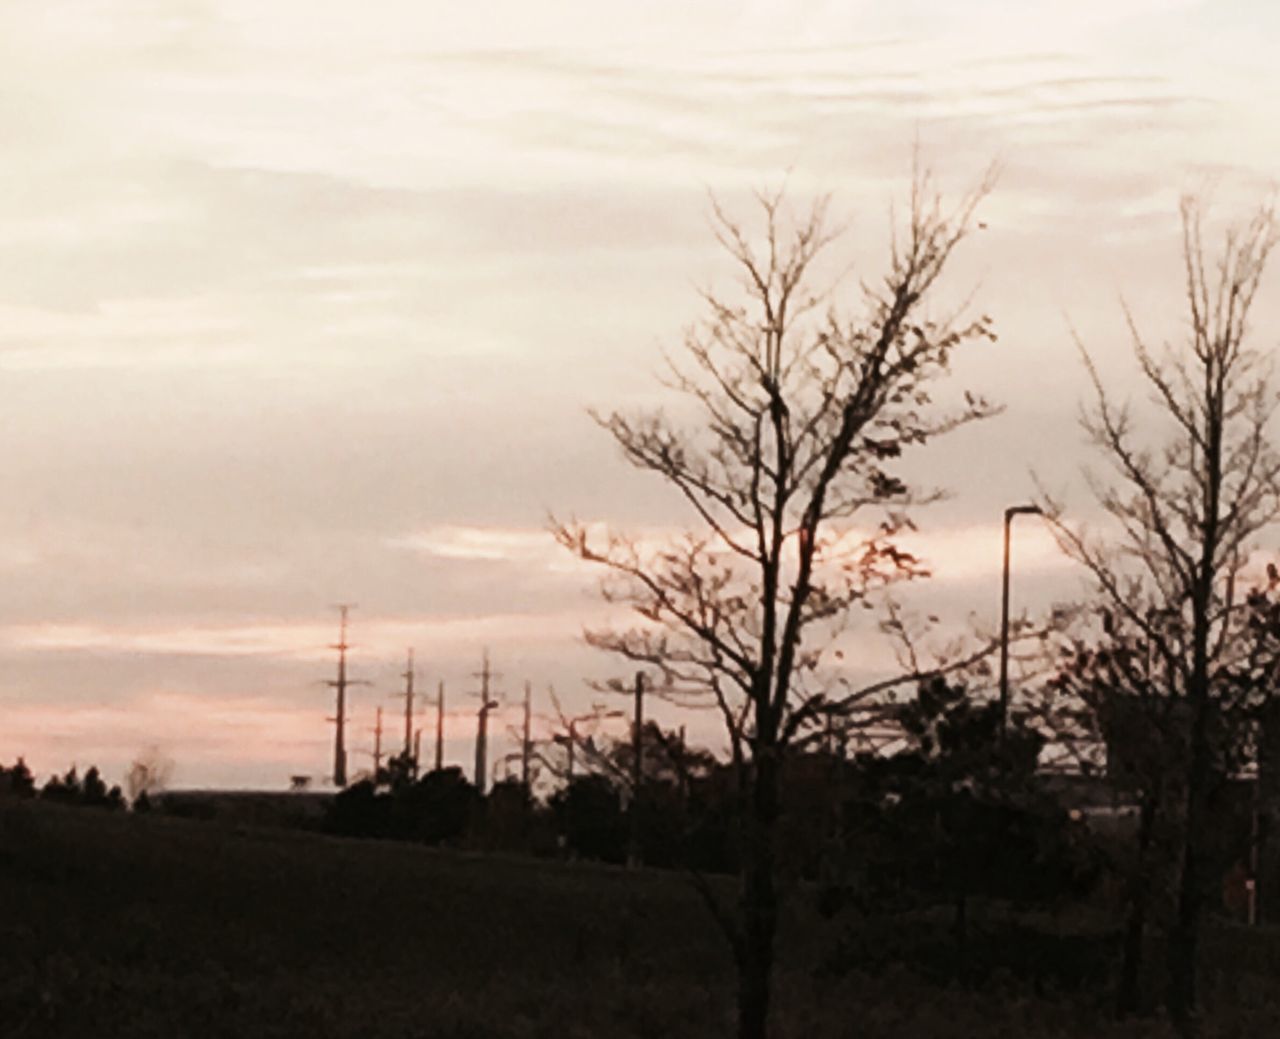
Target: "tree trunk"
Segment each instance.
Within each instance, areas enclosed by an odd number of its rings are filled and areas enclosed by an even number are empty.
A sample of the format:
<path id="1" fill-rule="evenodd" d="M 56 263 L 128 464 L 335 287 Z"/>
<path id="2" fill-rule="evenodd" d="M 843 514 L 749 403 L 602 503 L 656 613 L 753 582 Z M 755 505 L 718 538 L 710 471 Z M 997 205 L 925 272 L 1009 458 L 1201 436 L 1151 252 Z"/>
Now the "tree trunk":
<path id="1" fill-rule="evenodd" d="M 766 1039 L 768 1034 L 773 946 L 772 926 L 758 917 L 756 924 L 748 917 L 739 967 L 739 1039 Z"/>
<path id="2" fill-rule="evenodd" d="M 1204 814 L 1197 804 L 1203 796 L 1192 791 L 1188 798 L 1189 803 L 1187 825 L 1189 831 L 1184 841 L 1182 869 L 1175 920 L 1170 932 L 1168 955 L 1168 1004 L 1171 1015 L 1183 1035 L 1192 1034 L 1192 1026 L 1198 1003 L 1197 984 L 1197 967 L 1200 924 L 1203 908 L 1203 860 L 1200 831 Z"/>
<path id="3" fill-rule="evenodd" d="M 1197 1006 L 1196 969 L 1198 954 L 1199 927 L 1202 904 L 1200 857 L 1195 836 L 1185 842 L 1183 861 L 1183 878 L 1180 886 L 1176 916 L 1170 933 L 1168 969 L 1168 1004 L 1171 1015 L 1183 1035 L 1192 1034 L 1192 1025 Z"/>
<path id="4" fill-rule="evenodd" d="M 1182 866 L 1175 919 L 1169 935 L 1167 1001 L 1171 1016 L 1184 1036 L 1193 1034 L 1197 1004 L 1197 967 L 1200 924 L 1204 906 L 1206 829 L 1208 825 L 1208 789 L 1211 777 L 1209 737 L 1206 728 L 1210 719 L 1203 699 L 1192 714 L 1191 757 L 1187 775 L 1186 810 L 1182 840 Z"/>
<path id="5" fill-rule="evenodd" d="M 954 907 L 953 934 L 955 942 L 956 968 L 956 976 L 964 986 L 969 983 L 970 973 L 968 962 L 968 899 L 965 891 L 961 890 L 955 893 Z"/>
<path id="6" fill-rule="evenodd" d="M 778 780 L 776 758 L 770 753 L 764 752 L 757 755 L 745 858 L 742 876 L 742 902 L 743 932 L 738 954 L 739 991 L 738 1000 L 738 1039 L 767 1039 L 772 972 L 778 910 L 774 850 L 775 825 L 778 812 Z"/>
<path id="7" fill-rule="evenodd" d="M 1116 1007 L 1118 1017 L 1122 1018 L 1139 1011 L 1141 999 L 1141 975 L 1149 897 L 1149 850 L 1153 835 L 1156 812 L 1155 797 L 1144 796 L 1140 808 L 1136 861 L 1127 892 L 1127 915 Z"/>

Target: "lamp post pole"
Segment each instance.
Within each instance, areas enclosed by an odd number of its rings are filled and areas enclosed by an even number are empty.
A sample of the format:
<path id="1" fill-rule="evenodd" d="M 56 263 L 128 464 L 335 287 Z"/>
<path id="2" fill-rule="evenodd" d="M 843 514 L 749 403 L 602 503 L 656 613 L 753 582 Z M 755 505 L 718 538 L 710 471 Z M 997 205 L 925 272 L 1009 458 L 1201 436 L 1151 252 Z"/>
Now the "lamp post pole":
<path id="1" fill-rule="evenodd" d="M 1006 508 L 1004 512 L 1003 535 L 1002 605 L 1001 616 L 999 688 L 1000 708 L 1000 740 L 1003 747 L 1008 720 L 1009 696 L 1008 673 L 1009 638 L 1010 566 L 1011 527 L 1014 516 L 1024 514 L 1041 514 L 1042 510 L 1037 504 L 1026 504 Z"/>

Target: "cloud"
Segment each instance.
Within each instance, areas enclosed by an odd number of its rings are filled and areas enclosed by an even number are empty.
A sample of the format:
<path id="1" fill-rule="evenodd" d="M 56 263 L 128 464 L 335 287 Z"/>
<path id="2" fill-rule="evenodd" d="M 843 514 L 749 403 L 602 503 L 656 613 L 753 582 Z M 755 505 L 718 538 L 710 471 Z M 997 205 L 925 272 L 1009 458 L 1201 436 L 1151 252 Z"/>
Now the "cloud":
<path id="1" fill-rule="evenodd" d="M 519 529 L 482 528 L 445 525 L 393 540 L 392 544 L 444 559 L 519 562 L 550 566 L 553 559 L 558 560 L 567 554 L 554 541 L 550 532 Z"/>

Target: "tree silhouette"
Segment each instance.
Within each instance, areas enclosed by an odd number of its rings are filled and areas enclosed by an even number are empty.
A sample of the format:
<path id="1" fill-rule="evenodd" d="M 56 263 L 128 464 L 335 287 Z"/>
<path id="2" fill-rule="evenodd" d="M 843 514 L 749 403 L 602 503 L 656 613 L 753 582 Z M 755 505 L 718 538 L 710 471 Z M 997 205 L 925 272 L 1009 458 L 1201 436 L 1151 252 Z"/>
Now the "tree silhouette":
<path id="1" fill-rule="evenodd" d="M 57 803 L 114 809 L 124 808 L 124 798 L 119 785 L 108 789 L 97 767 L 91 765 L 82 779 L 73 765 L 62 777 L 52 776 L 40 792 L 39 798 Z"/>
<path id="2" fill-rule="evenodd" d="M 29 798 L 34 796 L 35 790 L 34 778 L 23 758 L 19 757 L 15 764 L 8 768 L 0 766 L 0 795 L 7 795 L 20 798 Z"/>
<path id="3" fill-rule="evenodd" d="M 1137 804 L 1137 821 L 1131 853 L 1119 862 L 1124 881 L 1125 922 L 1120 970 L 1116 991 L 1116 1010 L 1123 1017 L 1138 1010 L 1142 1002 L 1141 981 L 1146 937 L 1153 910 L 1169 896 L 1174 884 L 1171 825 L 1180 787 L 1179 763 L 1185 760 L 1184 727 L 1179 725 L 1178 708 L 1184 702 L 1170 696 L 1154 645 L 1136 628 L 1107 610 L 1096 635 L 1079 634 L 1063 647 L 1058 670 L 1047 685 L 1047 709 L 1043 717 L 1056 742 L 1067 747 L 1085 774 L 1105 773 L 1107 780 L 1123 801 Z"/>
<path id="4" fill-rule="evenodd" d="M 1277 233 L 1271 209 L 1261 208 L 1249 222 L 1228 231 L 1218 254 L 1209 256 L 1202 240 L 1202 206 L 1192 198 L 1182 204 L 1182 249 L 1188 328 L 1185 341 L 1155 350 L 1146 343 L 1132 314 L 1126 312 L 1135 358 L 1156 413 L 1136 420 L 1131 408 L 1108 392 L 1088 350 L 1080 343 L 1095 395 L 1084 426 L 1112 475 L 1089 474 L 1097 501 L 1114 526 L 1109 538 L 1064 520 L 1060 503 L 1047 502 L 1063 548 L 1087 567 L 1109 610 L 1113 627 L 1123 623 L 1126 638 L 1152 655 L 1158 694 L 1178 702 L 1167 710 L 1173 733 L 1162 745 L 1177 757 L 1171 768 L 1177 780 L 1177 906 L 1169 940 L 1168 1003 L 1184 1032 L 1191 1029 L 1197 1004 L 1196 973 L 1200 926 L 1211 878 L 1207 860 L 1212 798 L 1228 762 L 1222 704 L 1243 646 L 1245 568 L 1259 533 L 1280 515 L 1280 458 L 1270 440 L 1276 400 L 1269 359 L 1247 346 L 1251 310 Z"/>
<path id="5" fill-rule="evenodd" d="M 922 826 L 901 828 L 910 835 L 903 857 L 905 864 L 926 848 L 924 887 L 947 894 L 956 909 L 956 933 L 964 943 L 968 900 L 976 894 L 997 895 L 1025 902 L 1055 896 L 1073 887 L 1076 868 L 1065 833 L 1066 813 L 1043 792 L 1036 769 L 1045 738 L 1016 714 L 1003 726 L 999 703 L 976 702 L 962 685 L 937 678 L 921 684 L 915 699 L 902 706 L 899 715 L 911 745 L 901 756 L 918 760 L 897 772 L 909 780 L 900 785 L 897 807 L 904 812 L 914 812 Z"/>
<path id="6" fill-rule="evenodd" d="M 171 780 L 174 770 L 174 762 L 159 747 L 152 745 L 144 749 L 135 757 L 125 777 L 125 789 L 131 802 L 146 794 L 148 798 L 165 789 Z"/>
<path id="7" fill-rule="evenodd" d="M 791 218 L 780 194 L 758 196 L 765 226 L 757 239 L 713 203 L 716 236 L 741 275 L 744 299 L 704 293 L 708 316 L 685 337 L 685 363 L 672 361 L 667 381 L 701 416 L 688 430 L 664 413 L 598 416 L 630 464 L 665 479 L 694 511 L 698 528 L 655 549 L 615 533 L 599 538 L 585 524 L 564 523 L 554 531 L 565 548 L 605 568 L 604 595 L 637 611 L 638 626 L 590 631 L 588 642 L 654 669 L 669 696 L 708 699 L 719 711 L 729 739 L 743 849 L 738 905 L 730 911 L 706 884 L 699 889 L 733 945 L 739 978 L 739 1036 L 752 1039 L 767 1035 L 775 936 L 780 906 L 777 836 L 784 759 L 795 745 L 836 716 L 848 718 L 859 698 L 825 668 L 851 608 L 871 604 L 876 592 L 895 581 L 923 574 L 921 563 L 895 545 L 894 536 L 910 525 L 909 507 L 936 499 L 934 491 L 910 487 L 894 470 L 905 453 L 995 409 L 968 393 L 956 410 L 937 408 L 932 384 L 947 373 L 954 351 L 993 337 L 988 317 L 933 317 L 925 310 L 945 267 L 973 225 L 974 210 L 991 185 L 989 176 L 953 210 L 945 209 L 927 174 L 916 174 L 904 233 L 895 232 L 885 275 L 863 286 L 863 306 L 856 314 L 842 313 L 816 284 L 816 263 L 833 239 L 824 198 L 799 218 Z"/>
<path id="8" fill-rule="evenodd" d="M 551 796 L 549 804 L 570 851 L 583 857 L 600 859 L 607 862 L 620 863 L 625 859 L 627 835 L 626 823 L 618 788 L 604 775 L 585 775 L 574 779 Z"/>

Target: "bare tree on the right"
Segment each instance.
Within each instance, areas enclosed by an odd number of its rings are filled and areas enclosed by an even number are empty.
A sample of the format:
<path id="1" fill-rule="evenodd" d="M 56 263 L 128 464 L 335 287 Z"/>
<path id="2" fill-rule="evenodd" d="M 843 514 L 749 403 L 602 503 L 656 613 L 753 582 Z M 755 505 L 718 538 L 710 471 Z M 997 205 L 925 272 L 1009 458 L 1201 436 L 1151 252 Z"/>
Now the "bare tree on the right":
<path id="1" fill-rule="evenodd" d="M 1082 422 L 1099 455 L 1109 464 L 1110 474 L 1087 473 L 1098 504 L 1113 526 L 1109 537 L 1064 519 L 1061 503 L 1045 503 L 1062 547 L 1087 568 L 1113 619 L 1148 649 L 1178 731 L 1164 741 L 1176 795 L 1170 809 L 1175 832 L 1175 894 L 1168 949 L 1168 1007 L 1184 1033 L 1191 1029 L 1197 1010 L 1196 970 L 1201 926 L 1210 883 L 1211 798 L 1228 769 L 1231 737 L 1223 715 L 1249 641 L 1245 630 L 1247 570 L 1264 531 L 1280 516 L 1280 457 L 1270 441 L 1278 396 L 1269 359 L 1249 345 L 1250 317 L 1278 231 L 1272 208 L 1260 206 L 1250 219 L 1229 229 L 1215 252 L 1202 239 L 1204 205 L 1190 197 L 1181 204 L 1182 244 L 1187 330 L 1185 340 L 1154 348 L 1145 340 L 1132 313 L 1126 312 L 1134 356 L 1152 407 L 1138 415 L 1106 387 L 1087 347 L 1079 344 L 1095 393 Z"/>
<path id="2" fill-rule="evenodd" d="M 554 535 L 573 554 L 602 568 L 604 598 L 632 610 L 632 620 L 586 632 L 587 641 L 646 671 L 672 698 L 708 705 L 720 716 L 728 742 L 741 859 L 736 903 L 705 882 L 697 885 L 733 950 L 738 978 L 739 1039 L 765 1039 L 769 1032 L 776 939 L 790 885 L 784 867 L 784 793 L 797 754 L 895 687 L 907 687 L 941 670 L 934 664 L 865 688 L 850 688 L 838 643 L 854 611 L 875 609 L 888 585 L 926 575 L 927 567 L 895 542 L 912 524 L 910 512 L 937 499 L 938 491 L 909 484 L 899 469 L 903 456 L 999 409 L 972 392 L 953 402 L 935 399 L 957 351 L 994 339 L 990 318 L 938 302 L 938 286 L 956 251 L 979 225 L 974 213 L 994 181 L 990 173 L 954 207 L 944 204 L 927 173 L 916 167 L 907 214 L 894 231 L 884 274 L 863 284 L 859 305 L 846 312 L 818 280 L 817 263 L 833 239 L 823 199 L 794 216 L 779 193 L 758 196 L 763 226 L 755 233 L 713 205 L 714 231 L 740 278 L 741 293 L 703 295 L 709 315 L 689 332 L 680 360 L 671 360 L 667 384 L 688 405 L 687 420 L 659 411 L 598 416 L 632 466 L 661 478 L 690 507 L 691 530 L 656 545 L 577 522 L 555 524 Z"/>

